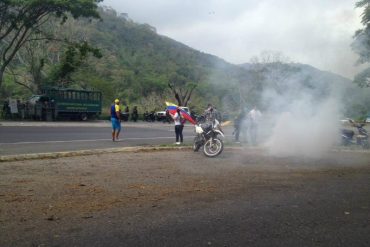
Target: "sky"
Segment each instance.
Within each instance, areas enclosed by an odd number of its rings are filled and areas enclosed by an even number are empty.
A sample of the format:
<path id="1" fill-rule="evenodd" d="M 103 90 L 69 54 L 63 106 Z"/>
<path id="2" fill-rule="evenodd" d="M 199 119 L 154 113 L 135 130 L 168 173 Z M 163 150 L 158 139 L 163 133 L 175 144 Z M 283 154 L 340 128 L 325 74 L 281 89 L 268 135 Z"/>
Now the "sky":
<path id="1" fill-rule="evenodd" d="M 357 55 L 350 48 L 355 31 L 363 27 L 360 21 L 361 9 L 355 9 L 356 0 L 134 0 L 104 0 L 103 5 L 112 7 L 119 13 L 125 13 L 136 23 L 146 23 L 156 28 L 158 34 L 164 35 L 200 51 L 214 55 L 234 64 L 239 64 L 250 62 L 251 58 L 258 56 L 265 51 L 280 52 L 292 62 L 308 64 L 322 70 L 329 71 L 346 77 L 350 79 L 364 67 L 356 66 Z"/>

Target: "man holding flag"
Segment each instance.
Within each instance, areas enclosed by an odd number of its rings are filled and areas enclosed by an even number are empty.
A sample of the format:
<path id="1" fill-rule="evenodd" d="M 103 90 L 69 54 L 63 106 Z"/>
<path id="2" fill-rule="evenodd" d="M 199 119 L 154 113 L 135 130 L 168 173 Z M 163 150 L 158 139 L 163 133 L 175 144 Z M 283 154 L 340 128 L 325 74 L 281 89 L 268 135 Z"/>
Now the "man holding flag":
<path id="1" fill-rule="evenodd" d="M 180 109 L 180 113 L 182 117 L 191 123 L 195 125 L 196 123 L 196 121 L 191 117 L 189 113 L 182 109 L 178 106 L 172 103 L 166 101 L 167 109 L 166 109 L 172 116 L 176 113 L 178 108 Z"/>
<path id="2" fill-rule="evenodd" d="M 189 114 L 189 113 L 172 103 L 166 102 L 167 108 L 167 110 L 172 118 L 173 118 L 175 125 L 176 141 L 175 145 L 179 145 L 184 142 L 183 141 L 183 133 L 182 135 L 184 124 L 187 120 L 193 124 L 195 124 L 196 123 Z"/>
<path id="3" fill-rule="evenodd" d="M 180 108 L 177 108 L 176 113 L 173 115 L 170 116 L 173 118 L 175 126 L 176 142 L 175 144 L 179 145 L 183 143 L 183 134 L 182 134 L 185 121 L 183 117 L 182 117 L 180 112 Z"/>

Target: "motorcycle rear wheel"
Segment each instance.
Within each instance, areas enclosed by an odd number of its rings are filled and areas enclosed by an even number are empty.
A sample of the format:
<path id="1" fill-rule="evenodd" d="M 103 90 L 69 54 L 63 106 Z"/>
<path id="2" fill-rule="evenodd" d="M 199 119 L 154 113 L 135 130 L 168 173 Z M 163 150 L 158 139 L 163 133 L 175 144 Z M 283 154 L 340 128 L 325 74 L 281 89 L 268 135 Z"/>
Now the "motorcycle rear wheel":
<path id="1" fill-rule="evenodd" d="M 222 141 L 223 140 L 221 140 L 217 138 L 207 140 L 205 144 L 204 143 L 203 152 L 207 157 L 215 157 L 220 154 L 223 150 L 224 145 Z"/>

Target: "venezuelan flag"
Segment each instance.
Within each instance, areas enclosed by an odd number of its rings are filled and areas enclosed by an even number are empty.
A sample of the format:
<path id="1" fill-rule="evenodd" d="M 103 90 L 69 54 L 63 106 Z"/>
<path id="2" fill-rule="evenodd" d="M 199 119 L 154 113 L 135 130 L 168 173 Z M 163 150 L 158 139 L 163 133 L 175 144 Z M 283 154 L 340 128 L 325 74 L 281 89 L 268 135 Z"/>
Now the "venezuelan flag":
<path id="1" fill-rule="evenodd" d="M 171 115 L 174 115 L 176 112 L 178 107 L 177 105 L 170 102 L 167 102 L 166 100 L 167 109 Z M 189 121 L 190 123 L 195 124 L 196 124 L 196 122 L 189 114 L 189 113 L 184 110 L 180 108 L 180 112 L 183 118 Z"/>

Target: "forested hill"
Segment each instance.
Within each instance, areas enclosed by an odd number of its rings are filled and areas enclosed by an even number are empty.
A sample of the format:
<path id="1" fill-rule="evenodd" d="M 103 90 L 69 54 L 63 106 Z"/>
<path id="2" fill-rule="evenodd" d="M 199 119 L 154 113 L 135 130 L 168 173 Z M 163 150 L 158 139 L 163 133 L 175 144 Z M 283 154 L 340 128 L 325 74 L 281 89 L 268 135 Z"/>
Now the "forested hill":
<path id="1" fill-rule="evenodd" d="M 167 37 L 158 34 L 153 26 L 146 24 L 139 24 L 130 19 L 127 15 L 118 14 L 113 9 L 105 8 L 101 14 L 103 21 L 94 23 L 89 39 L 97 46 L 102 49 L 104 56 L 99 63 L 106 68 L 97 71 L 104 71 L 104 76 L 100 75 L 101 79 L 115 88 L 111 90 L 130 104 L 136 103 L 150 110 L 163 108 L 163 100 L 170 100 L 177 104 L 173 92 L 168 88 L 168 83 L 172 83 L 179 88 L 185 90 L 193 85 L 197 85 L 189 103 L 190 107 L 199 111 L 210 101 L 223 110 L 230 109 L 237 111 L 242 107 L 249 107 L 256 104 L 263 108 L 269 108 L 269 99 L 265 99 L 262 94 L 267 89 L 272 89 L 278 93 L 296 95 L 294 91 L 285 89 L 295 84 L 294 88 L 308 88 L 319 100 L 328 93 L 331 84 L 337 84 L 341 87 L 351 85 L 350 80 L 328 72 L 321 71 L 308 65 L 285 63 L 279 60 L 259 62 L 248 67 L 231 64 L 215 56 L 203 53 Z M 106 91 L 105 95 L 113 95 Z"/>
<path id="2" fill-rule="evenodd" d="M 13 67 L 18 77 L 8 75 L 1 91 L 1 98 L 11 97 L 26 98 L 32 93 L 13 81 L 24 81 L 42 86 L 65 86 L 77 88 L 94 88 L 103 92 L 104 103 L 107 107 L 114 98 L 121 98 L 125 105 L 137 105 L 141 111 L 163 110 L 165 100 L 177 103 L 174 95 L 174 91 L 181 95 L 191 109 L 198 111 L 204 109 L 205 105 L 210 102 L 222 110 L 237 111 L 242 107 L 249 107 L 253 105 L 259 105 L 261 109 L 267 109 L 271 103 L 269 98 L 264 98 L 264 92 L 273 90 L 278 95 L 289 96 L 293 101 L 296 91 L 287 89 L 293 88 L 300 91 L 305 87 L 319 100 L 323 98 L 328 94 L 329 84 L 337 83 L 339 76 L 320 71 L 312 67 L 303 65 L 286 63 L 282 60 L 257 62 L 241 66 L 228 63 L 222 59 L 212 55 L 203 53 L 167 37 L 158 34 L 153 26 L 146 24 L 139 24 L 132 20 L 127 15 L 119 14 L 110 8 L 105 7 L 100 9 L 101 20 L 70 20 L 62 26 L 57 23 L 53 23 L 46 27 L 56 35 L 74 40 L 84 40 L 100 50 L 102 57 L 98 58 L 90 55 L 84 60 L 71 70 L 67 80 L 56 80 L 64 58 L 71 52 L 65 45 L 47 42 L 32 46 L 33 55 L 37 55 L 42 64 L 40 73 L 36 73 L 37 77 L 29 74 L 35 66 L 27 61 L 26 52 L 20 53 L 20 59 L 14 62 Z M 340 85 L 351 84 L 348 80 L 342 78 Z M 29 89 L 38 88 L 28 84 Z M 191 98 L 186 98 L 191 92 Z"/>
<path id="3" fill-rule="evenodd" d="M 138 24 L 123 15 L 118 15 L 113 9 L 104 9 L 101 13 L 103 21 L 96 21 L 90 25 L 86 34 L 93 45 L 101 49 L 103 57 L 95 62 L 95 68 L 89 76 L 94 76 L 102 85 L 95 84 L 94 86 L 104 91 L 104 95 L 110 100 L 115 97 L 120 97 L 128 104 L 142 104 L 158 108 L 163 106 L 164 100 L 176 101 L 167 83 L 172 83 L 175 87 L 186 89 L 196 84 L 190 104 L 203 104 L 207 100 L 213 99 L 216 103 L 220 103 L 219 99 L 228 89 L 225 83 L 233 71 L 241 69 L 236 66 L 227 63 L 223 60 L 215 56 L 203 53 L 167 37 L 157 34 L 155 28 L 145 24 Z M 75 79 L 80 82 L 89 78 L 83 76 Z M 213 90 L 214 83 L 219 84 L 218 88 Z"/>

